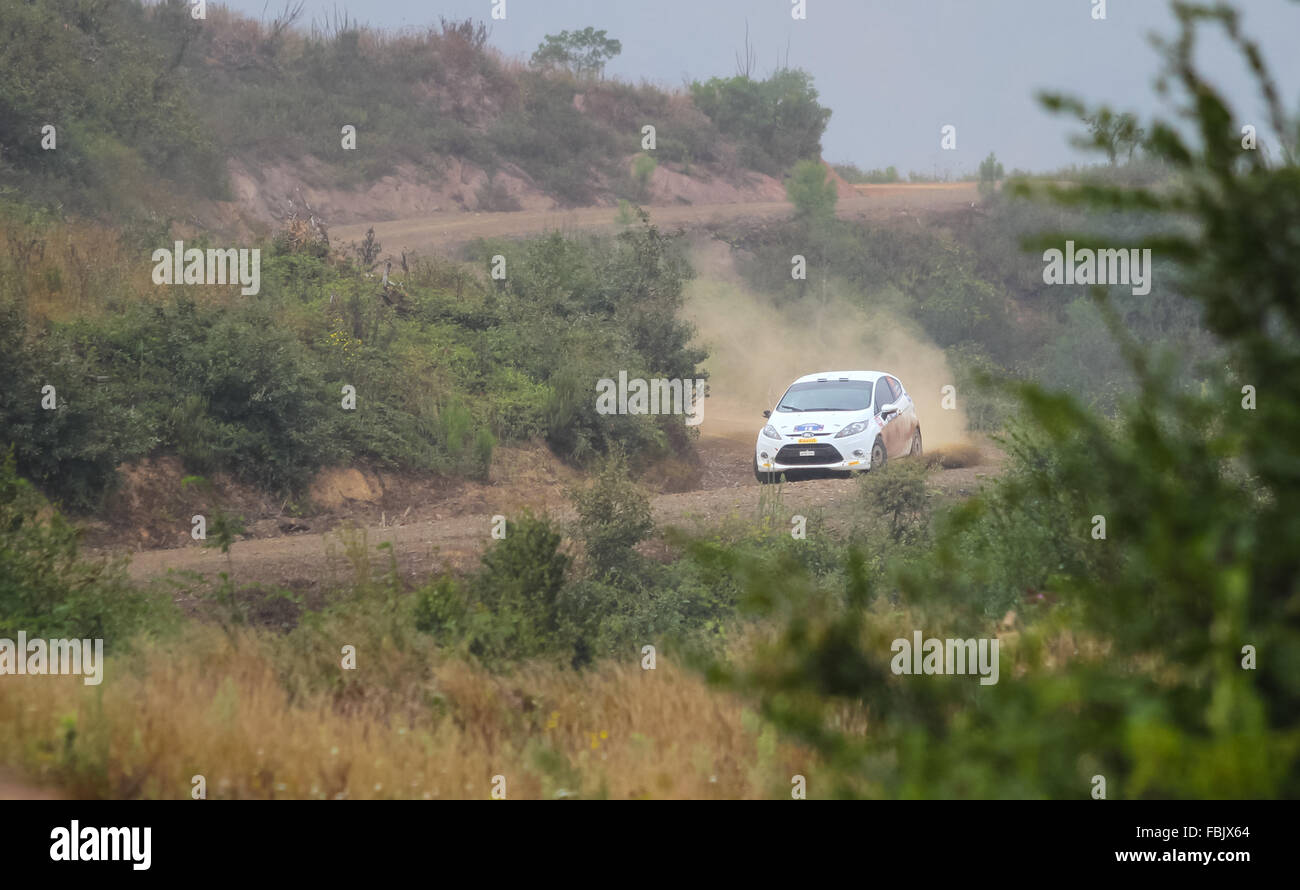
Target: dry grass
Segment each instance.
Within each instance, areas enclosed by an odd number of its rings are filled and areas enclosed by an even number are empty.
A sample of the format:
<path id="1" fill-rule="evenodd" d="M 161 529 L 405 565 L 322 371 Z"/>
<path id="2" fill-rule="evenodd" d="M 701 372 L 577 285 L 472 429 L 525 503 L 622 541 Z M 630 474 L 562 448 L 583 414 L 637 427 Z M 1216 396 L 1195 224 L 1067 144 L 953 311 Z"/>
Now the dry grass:
<path id="1" fill-rule="evenodd" d="M 101 687 L 86 687 L 79 678 L 9 678 L 0 688 L 0 761 L 76 797 L 185 799 L 196 774 L 206 777 L 208 798 L 489 798 L 494 776 L 504 776 L 509 799 L 577 796 L 621 798 L 761 798 L 789 794 L 791 775 L 812 773 L 809 755 L 782 742 L 740 703 L 660 656 L 656 671 L 641 670 L 638 656 L 577 672 L 548 665 L 527 665 L 503 677 L 456 658 L 406 656 L 399 672 L 390 664 L 340 691 L 291 694 L 282 651 L 289 640 L 259 633 L 224 634 L 212 627 L 199 627 L 180 642 L 109 660 Z M 358 676 L 366 674 L 367 646 L 359 646 Z"/>
<path id="2" fill-rule="evenodd" d="M 154 266 L 150 251 L 130 249 L 118 229 L 78 218 L 38 226 L 0 218 L 0 273 L 7 277 L 0 287 L 0 295 L 19 298 L 29 320 L 38 324 L 46 321 L 63 322 L 103 318 L 115 301 L 165 300 L 172 288 L 158 287 L 151 282 Z M 187 295 L 204 304 L 232 305 L 239 296 L 238 285 L 186 288 Z M 155 246 L 172 249 L 174 240 L 169 238 Z"/>
<path id="3" fill-rule="evenodd" d="M 11 277 L 9 284 L 16 294 L 25 298 L 29 317 L 36 320 L 65 320 L 99 314 L 102 293 L 121 284 L 121 270 L 126 264 L 120 237 L 116 231 L 97 224 L 78 221 L 54 224 L 44 228 L 0 220 L 0 269 L 5 269 Z"/>

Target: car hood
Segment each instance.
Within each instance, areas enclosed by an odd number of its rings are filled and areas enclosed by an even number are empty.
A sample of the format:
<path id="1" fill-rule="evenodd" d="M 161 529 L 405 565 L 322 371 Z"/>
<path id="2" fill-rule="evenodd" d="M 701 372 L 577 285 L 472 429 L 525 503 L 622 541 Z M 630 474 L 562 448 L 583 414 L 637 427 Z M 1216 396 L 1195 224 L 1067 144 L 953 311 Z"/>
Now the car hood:
<path id="1" fill-rule="evenodd" d="M 805 435 L 811 437 L 832 436 L 845 426 L 858 421 L 869 420 L 873 416 L 869 410 L 857 411 L 793 412 L 792 413 L 774 412 L 768 420 L 784 437 Z"/>

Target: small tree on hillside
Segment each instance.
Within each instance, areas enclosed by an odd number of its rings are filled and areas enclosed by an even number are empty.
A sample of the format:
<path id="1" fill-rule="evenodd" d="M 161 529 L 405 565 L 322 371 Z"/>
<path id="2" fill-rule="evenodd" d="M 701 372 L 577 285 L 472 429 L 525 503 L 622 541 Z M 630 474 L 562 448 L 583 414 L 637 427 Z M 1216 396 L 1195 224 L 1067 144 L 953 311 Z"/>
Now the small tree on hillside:
<path id="1" fill-rule="evenodd" d="M 991 152 L 980 164 L 978 170 L 979 179 L 978 188 L 980 195 L 990 195 L 996 188 L 996 182 L 1004 178 L 1005 172 L 1003 166 L 996 158 L 995 153 Z"/>
<path id="2" fill-rule="evenodd" d="M 824 220 L 833 217 L 838 197 L 838 193 L 835 182 L 830 178 L 828 169 L 818 160 L 805 160 L 797 163 L 786 181 L 786 189 L 787 197 L 796 208 L 797 216 L 802 218 Z"/>
<path id="3" fill-rule="evenodd" d="M 596 31 L 591 26 L 577 32 L 563 31 L 558 35 L 547 35 L 531 59 L 533 65 L 545 69 L 563 68 L 579 78 L 585 77 L 600 78 L 608 61 L 621 53 L 621 42 L 616 39 L 608 38 L 605 30 Z"/>

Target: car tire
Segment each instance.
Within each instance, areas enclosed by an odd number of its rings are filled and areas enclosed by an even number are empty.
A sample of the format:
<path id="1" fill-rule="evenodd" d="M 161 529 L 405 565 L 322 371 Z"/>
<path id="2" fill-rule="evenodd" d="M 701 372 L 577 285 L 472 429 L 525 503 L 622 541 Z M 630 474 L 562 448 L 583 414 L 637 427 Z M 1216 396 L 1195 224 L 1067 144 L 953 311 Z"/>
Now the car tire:
<path id="1" fill-rule="evenodd" d="M 760 469 L 757 463 L 757 459 L 755 456 L 754 463 L 754 471 L 755 477 L 760 484 L 774 484 L 777 480 L 777 474 L 770 471 L 765 471 Z"/>
<path id="2" fill-rule="evenodd" d="M 888 457 L 886 448 L 881 437 L 878 436 L 873 444 L 870 456 L 870 470 L 877 470 L 883 468 L 887 462 Z"/>
<path id="3" fill-rule="evenodd" d="M 909 456 L 916 457 L 922 456 L 923 452 L 921 432 L 919 426 L 914 432 L 911 445 L 909 452 Z"/>

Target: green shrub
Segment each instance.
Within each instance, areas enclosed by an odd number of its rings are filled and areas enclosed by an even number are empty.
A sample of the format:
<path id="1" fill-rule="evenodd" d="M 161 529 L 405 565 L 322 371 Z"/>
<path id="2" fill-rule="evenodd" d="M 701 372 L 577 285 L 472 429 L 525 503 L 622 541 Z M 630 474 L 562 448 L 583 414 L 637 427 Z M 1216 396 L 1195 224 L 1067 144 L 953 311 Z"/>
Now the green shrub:
<path id="1" fill-rule="evenodd" d="M 12 304 L 0 304 L 0 377 L 7 381 L 0 389 L 0 448 L 13 448 L 16 470 L 73 511 L 96 510 L 116 482 L 116 467 L 122 462 L 145 455 L 158 440 L 150 409 L 125 396 L 134 381 L 104 374 L 91 350 L 86 350 L 64 331 L 53 329 L 31 337 L 19 308 Z"/>
<path id="2" fill-rule="evenodd" d="M 821 138 L 831 114 L 830 110 L 821 106 L 810 75 L 798 69 L 782 68 L 765 80 L 757 81 L 743 75 L 692 82 L 691 92 L 695 105 L 710 118 L 722 133 L 737 140 L 744 165 L 776 177 L 798 160 L 819 158 L 821 153 Z"/>
<path id="3" fill-rule="evenodd" d="M 475 434 L 473 446 L 473 475 L 481 481 L 487 481 L 489 478 L 493 452 L 496 445 L 496 439 L 490 430 L 485 427 L 480 427 Z"/>
<path id="4" fill-rule="evenodd" d="M 795 206 L 797 215 L 811 220 L 824 221 L 833 217 L 838 195 L 836 184 L 830 176 L 829 171 L 820 161 L 811 160 L 797 162 L 786 182 L 786 192 L 788 200 Z"/>
<path id="5" fill-rule="evenodd" d="M 590 567 L 597 577 L 624 575 L 635 570 L 640 561 L 633 548 L 647 537 L 653 529 L 649 499 L 642 489 L 630 478 L 625 455 L 617 449 L 603 459 L 591 484 L 571 490 L 569 496 L 578 514 L 578 528 L 583 539 Z"/>
<path id="6" fill-rule="evenodd" d="M 859 477 L 860 498 L 872 517 L 882 521 L 872 531 L 873 537 L 886 539 L 875 542 L 882 548 L 915 545 L 927 539 L 930 514 L 925 465 L 917 460 L 888 461 L 883 468 L 875 469 Z"/>
<path id="7" fill-rule="evenodd" d="M 106 650 L 115 650 L 140 633 L 164 631 L 180 617 L 168 598 L 136 589 L 127 578 L 124 561 L 87 561 L 79 555 L 77 531 L 26 481 L 17 476 L 12 454 L 7 454 L 0 462 L 0 636 L 12 640 L 21 629 L 30 637 L 103 639 Z"/>
<path id="8" fill-rule="evenodd" d="M 1004 177 L 1005 173 L 1002 163 L 998 162 L 994 153 L 990 153 L 979 165 L 978 172 L 978 189 L 981 196 L 987 197 L 993 194 L 996 189 L 996 183 Z"/>
<path id="9" fill-rule="evenodd" d="M 570 559 L 558 549 L 562 538 L 546 517 L 536 517 L 526 511 L 507 520 L 505 537 L 492 545 L 482 556 L 481 567 L 463 586 L 449 579 L 439 579 L 415 594 L 413 620 L 420 630 L 431 633 L 448 645 L 458 646 L 489 663 L 499 663 L 571 651 L 572 636 L 562 614 L 561 596 Z"/>
<path id="10" fill-rule="evenodd" d="M 657 167 L 657 161 L 651 156 L 644 154 L 640 154 L 633 161 L 632 167 L 633 193 L 632 197 L 639 202 L 649 201 L 650 196 L 650 181 Z"/>
<path id="11" fill-rule="evenodd" d="M 413 625 L 419 630 L 445 640 L 456 640 L 467 636 L 471 630 L 464 623 L 470 612 L 470 606 L 459 583 L 450 576 L 441 576 L 415 593 L 413 597 Z"/>

